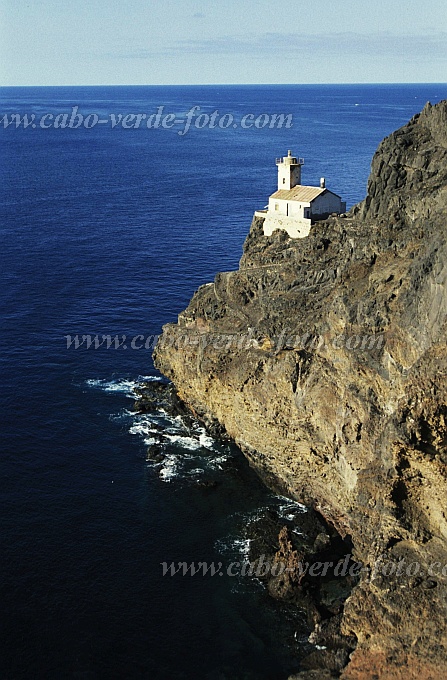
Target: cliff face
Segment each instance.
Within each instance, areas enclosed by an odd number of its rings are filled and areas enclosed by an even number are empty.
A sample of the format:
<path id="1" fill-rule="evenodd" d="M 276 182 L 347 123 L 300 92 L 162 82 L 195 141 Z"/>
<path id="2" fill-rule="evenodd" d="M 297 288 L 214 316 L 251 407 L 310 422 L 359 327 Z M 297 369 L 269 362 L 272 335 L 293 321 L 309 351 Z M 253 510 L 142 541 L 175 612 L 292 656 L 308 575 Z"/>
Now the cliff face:
<path id="1" fill-rule="evenodd" d="M 312 504 L 343 534 L 352 536 L 355 557 L 366 565 L 360 582 L 344 606 L 343 631 L 358 638 L 358 644 L 343 678 L 447 678 L 447 566 L 447 499 L 447 101 L 424 110 L 381 143 L 373 159 L 367 198 L 344 217 L 335 217 L 314 225 L 308 238 L 293 240 L 280 230 L 265 238 L 260 217 L 253 220 L 238 271 L 218 274 L 214 282 L 199 289 L 176 325 L 167 325 L 155 353 L 155 365 L 174 382 L 181 398 L 206 420 L 218 420 L 258 469 L 280 481 L 292 497 Z M 376 573 L 372 579 L 365 569 L 376 564 Z M 401 559 L 400 575 L 391 573 Z M 389 566 L 377 569 L 378 558 Z"/>

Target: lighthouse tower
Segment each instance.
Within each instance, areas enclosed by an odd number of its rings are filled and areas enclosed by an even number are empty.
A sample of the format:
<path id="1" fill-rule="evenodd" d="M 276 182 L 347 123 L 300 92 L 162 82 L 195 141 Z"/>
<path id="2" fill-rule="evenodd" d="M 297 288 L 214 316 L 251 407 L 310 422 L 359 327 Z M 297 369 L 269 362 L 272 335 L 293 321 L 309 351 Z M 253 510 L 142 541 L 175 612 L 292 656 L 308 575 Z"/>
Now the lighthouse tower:
<path id="1" fill-rule="evenodd" d="M 293 157 L 291 152 L 289 149 L 287 157 L 277 158 L 275 163 L 278 167 L 278 190 L 289 190 L 301 184 L 301 168 L 304 163 L 304 159 Z"/>

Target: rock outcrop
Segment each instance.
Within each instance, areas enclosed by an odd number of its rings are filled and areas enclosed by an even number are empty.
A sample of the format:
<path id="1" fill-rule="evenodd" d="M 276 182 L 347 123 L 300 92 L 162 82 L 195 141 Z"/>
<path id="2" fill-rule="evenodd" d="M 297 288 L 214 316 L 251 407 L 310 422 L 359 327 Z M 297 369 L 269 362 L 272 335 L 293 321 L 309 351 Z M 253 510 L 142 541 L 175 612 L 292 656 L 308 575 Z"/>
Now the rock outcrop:
<path id="1" fill-rule="evenodd" d="M 357 638 L 357 646 L 341 676 L 347 680 L 366 678 L 447 678 L 447 105 L 445 101 L 425 109 L 381 143 L 373 159 L 367 198 L 344 217 L 334 217 L 314 225 L 307 239 L 293 240 L 280 230 L 264 237 L 261 218 L 253 218 L 238 271 L 218 274 L 214 282 L 201 287 L 175 325 L 167 325 L 154 354 L 157 367 L 174 382 L 180 397 L 206 422 L 219 422 L 265 477 L 279 483 L 292 498 L 311 504 L 343 535 L 352 537 L 355 559 L 364 565 L 360 581 L 343 607 L 342 632 Z"/>

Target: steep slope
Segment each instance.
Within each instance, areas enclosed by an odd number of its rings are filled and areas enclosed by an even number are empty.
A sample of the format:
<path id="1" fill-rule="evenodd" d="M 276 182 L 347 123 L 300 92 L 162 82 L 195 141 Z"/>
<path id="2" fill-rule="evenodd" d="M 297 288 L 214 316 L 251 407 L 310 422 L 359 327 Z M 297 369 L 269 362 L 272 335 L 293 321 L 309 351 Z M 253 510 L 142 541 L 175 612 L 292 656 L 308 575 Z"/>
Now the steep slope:
<path id="1" fill-rule="evenodd" d="M 343 631 L 357 637 L 358 645 L 342 678 L 447 678 L 447 568 L 447 507 L 447 236 L 447 105 L 445 101 L 423 111 L 381 143 L 373 159 L 367 198 L 346 215 L 315 224 L 307 238 L 294 241 L 278 230 L 270 238 L 263 235 L 261 218 L 253 218 L 238 271 L 218 274 L 214 282 L 200 288 L 175 325 L 167 325 L 154 354 L 157 367 L 174 382 L 179 394 L 204 420 L 219 422 L 263 474 L 280 482 L 292 497 L 314 505 L 341 534 L 352 536 L 356 558 L 365 565 L 362 579 L 344 606 Z M 387 575 L 402 559 L 400 573 Z M 366 571 L 377 565 L 373 579 Z M 379 568 L 378 558 L 388 565 Z"/>

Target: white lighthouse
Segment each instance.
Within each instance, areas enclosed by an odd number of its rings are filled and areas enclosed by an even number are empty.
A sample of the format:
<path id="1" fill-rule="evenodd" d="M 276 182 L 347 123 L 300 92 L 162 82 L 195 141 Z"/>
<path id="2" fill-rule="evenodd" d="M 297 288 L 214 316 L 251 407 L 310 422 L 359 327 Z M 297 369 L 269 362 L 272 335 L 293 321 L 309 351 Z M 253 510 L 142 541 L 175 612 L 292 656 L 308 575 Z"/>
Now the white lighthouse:
<path id="1" fill-rule="evenodd" d="M 293 157 L 291 150 L 288 150 L 288 154 L 286 157 L 276 158 L 276 164 L 278 168 L 278 190 L 290 190 L 296 186 L 301 184 L 301 168 L 304 163 L 304 159 L 302 158 Z"/>
<path id="2" fill-rule="evenodd" d="M 333 214 L 345 213 L 346 205 L 337 194 L 328 190 L 326 186 L 325 178 L 321 178 L 318 186 L 301 185 L 301 170 L 305 159 L 292 156 L 290 149 L 287 156 L 275 159 L 278 170 L 278 190 L 270 196 L 268 205 L 265 209 L 255 212 L 255 216 L 263 217 L 263 231 L 266 236 L 270 236 L 276 229 L 285 230 L 291 238 L 304 238 L 309 234 L 312 224 Z"/>

